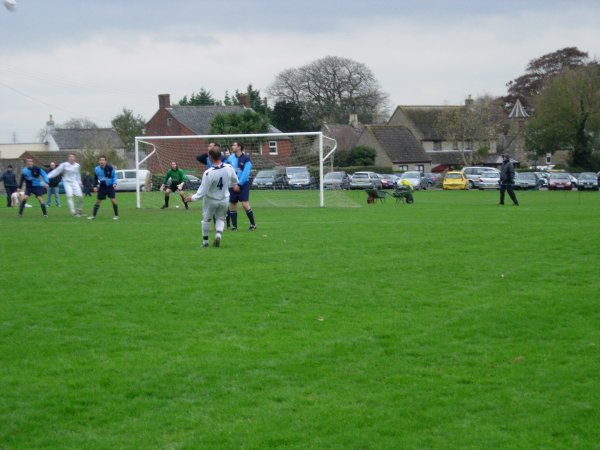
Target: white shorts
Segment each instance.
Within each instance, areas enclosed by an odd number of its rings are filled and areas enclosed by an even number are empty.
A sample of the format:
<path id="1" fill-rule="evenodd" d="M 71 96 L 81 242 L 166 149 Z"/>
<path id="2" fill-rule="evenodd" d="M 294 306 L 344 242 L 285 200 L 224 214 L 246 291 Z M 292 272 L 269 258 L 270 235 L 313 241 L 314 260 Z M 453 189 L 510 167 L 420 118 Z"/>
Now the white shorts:
<path id="1" fill-rule="evenodd" d="M 80 185 L 76 182 L 69 182 L 63 181 L 64 188 L 66 196 L 68 197 L 72 197 L 73 195 L 78 197 L 82 197 L 82 191 Z"/>
<path id="2" fill-rule="evenodd" d="M 214 216 L 217 219 L 225 220 L 229 203 L 228 199 L 220 200 L 218 201 L 206 198 L 205 198 L 203 202 L 203 221 L 207 222 L 211 221 Z"/>

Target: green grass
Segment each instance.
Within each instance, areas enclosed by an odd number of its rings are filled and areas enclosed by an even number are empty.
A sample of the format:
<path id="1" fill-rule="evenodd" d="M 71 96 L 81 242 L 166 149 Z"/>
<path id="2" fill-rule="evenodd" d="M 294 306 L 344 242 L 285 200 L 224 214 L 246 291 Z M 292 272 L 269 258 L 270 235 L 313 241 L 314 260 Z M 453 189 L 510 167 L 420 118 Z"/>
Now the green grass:
<path id="1" fill-rule="evenodd" d="M 269 191 L 251 194 L 259 230 L 247 233 L 245 216 L 240 219 L 242 231 L 225 233 L 221 248 L 200 249 L 200 203 L 191 210 L 134 209 L 134 195 L 120 194 L 121 221 L 114 223 L 108 202 L 104 203 L 95 222 L 69 217 L 66 208 L 49 208 L 49 218 L 43 221 L 38 207 L 29 208 L 21 220 L 12 209 L 0 208 L 2 282 L 0 288 L 0 449 L 281 448 L 381 449 L 386 448 L 599 448 L 600 398 L 600 232 L 600 196 L 596 193 L 558 192 L 518 192 L 522 207 L 497 206 L 497 192 L 427 192 L 416 193 L 414 205 L 397 204 L 390 198 L 385 204 L 367 205 L 362 191 L 345 194 L 354 208 L 275 208 Z"/>

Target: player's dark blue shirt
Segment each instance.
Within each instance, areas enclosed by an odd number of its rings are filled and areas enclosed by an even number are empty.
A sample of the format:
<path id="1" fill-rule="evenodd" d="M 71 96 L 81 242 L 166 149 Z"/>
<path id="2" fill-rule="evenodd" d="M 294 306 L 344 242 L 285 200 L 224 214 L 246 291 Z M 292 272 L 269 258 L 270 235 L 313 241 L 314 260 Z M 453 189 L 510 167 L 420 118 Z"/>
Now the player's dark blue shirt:
<path id="1" fill-rule="evenodd" d="M 33 168 L 24 167 L 21 172 L 21 179 L 18 187 L 22 187 L 23 183 L 25 182 L 27 187 L 41 187 L 48 183 L 49 180 L 46 172 L 42 169 L 36 166 L 31 167 Z"/>
<path id="2" fill-rule="evenodd" d="M 112 186 L 117 184 L 117 179 L 116 172 L 110 164 L 106 164 L 106 165 L 103 169 L 101 165 L 96 166 L 94 173 L 94 186 L 98 186 L 99 184 L 103 184 L 106 186 Z"/>
<path id="3" fill-rule="evenodd" d="M 229 159 L 235 170 L 238 177 L 240 187 L 249 181 L 252 164 L 249 157 L 243 152 L 237 159 L 237 165 L 235 165 L 231 157 Z"/>

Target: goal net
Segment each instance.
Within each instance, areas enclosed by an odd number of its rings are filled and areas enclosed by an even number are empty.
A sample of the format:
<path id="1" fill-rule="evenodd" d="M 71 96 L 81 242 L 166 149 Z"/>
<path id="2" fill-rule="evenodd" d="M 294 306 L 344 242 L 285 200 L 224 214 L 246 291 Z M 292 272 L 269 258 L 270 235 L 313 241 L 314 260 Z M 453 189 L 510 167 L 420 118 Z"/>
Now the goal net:
<path id="1" fill-rule="evenodd" d="M 159 208 L 163 203 L 165 194 L 159 190 L 173 161 L 185 171 L 189 179 L 185 186 L 185 194 L 191 194 L 196 191 L 207 167 L 204 163 L 198 161 L 198 157 L 206 155 L 210 142 L 219 143 L 225 156 L 229 155 L 233 142 L 243 143 L 245 152 L 252 161 L 250 202 L 253 208 L 262 207 L 305 207 L 334 206 L 339 207 L 358 206 L 355 199 L 343 189 L 326 189 L 322 182 L 324 174 L 332 170 L 336 144 L 335 140 L 323 136 L 321 132 L 283 133 L 211 135 L 161 136 L 144 136 L 136 138 L 135 149 L 136 171 L 146 174 L 145 181 L 140 178 L 136 192 L 137 208 Z M 181 200 L 172 195 L 171 206 L 182 206 Z"/>

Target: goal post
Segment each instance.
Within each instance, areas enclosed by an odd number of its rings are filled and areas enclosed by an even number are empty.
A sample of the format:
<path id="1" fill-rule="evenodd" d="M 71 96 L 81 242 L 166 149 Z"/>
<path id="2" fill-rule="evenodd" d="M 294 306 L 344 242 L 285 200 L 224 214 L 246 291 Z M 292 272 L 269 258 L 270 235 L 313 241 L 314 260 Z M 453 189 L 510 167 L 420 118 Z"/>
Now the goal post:
<path id="1" fill-rule="evenodd" d="M 136 190 L 136 208 L 151 208 L 160 206 L 163 194 L 158 192 L 161 182 L 173 161 L 188 174 L 190 180 L 185 186 L 187 194 L 195 191 L 207 167 L 198 161 L 196 157 L 207 153 L 209 143 L 219 143 L 226 157 L 234 141 L 244 143 L 244 150 L 252 162 L 252 190 L 251 203 L 263 206 L 302 206 L 306 207 L 343 206 L 357 206 L 342 192 L 332 192 L 325 188 L 323 181 L 326 170 L 326 163 L 332 159 L 337 147 L 336 141 L 320 132 L 291 132 L 280 133 L 156 136 L 140 136 L 135 138 L 135 168 L 137 174 L 141 170 L 150 171 L 152 182 L 148 184 L 138 176 Z"/>

